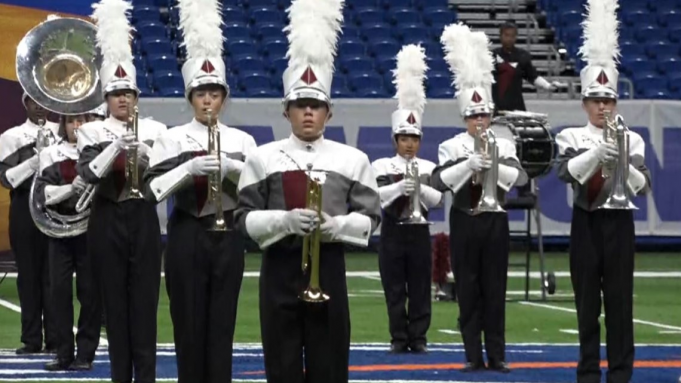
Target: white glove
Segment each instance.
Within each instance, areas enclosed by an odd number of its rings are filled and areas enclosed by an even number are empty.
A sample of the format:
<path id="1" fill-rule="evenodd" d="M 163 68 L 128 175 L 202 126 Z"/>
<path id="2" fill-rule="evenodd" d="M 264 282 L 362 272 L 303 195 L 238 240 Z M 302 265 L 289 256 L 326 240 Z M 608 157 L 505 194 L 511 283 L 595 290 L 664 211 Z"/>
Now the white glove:
<path id="1" fill-rule="evenodd" d="M 474 153 L 470 156 L 466 162 L 468 167 L 473 171 L 477 172 L 483 169 L 489 169 L 491 166 L 491 160 L 484 159 L 481 154 Z"/>
<path id="2" fill-rule="evenodd" d="M 221 154 L 221 163 L 222 171 L 223 175 L 236 172 L 240 173 L 243 166 L 239 161 L 234 160 L 230 158 L 225 154 Z"/>
<path id="3" fill-rule="evenodd" d="M 73 181 L 71 185 L 72 185 L 72 188 L 76 194 L 80 195 L 85 189 L 87 187 L 87 183 L 79 176 L 76 176 Z"/>
<path id="4" fill-rule="evenodd" d="M 618 150 L 617 146 L 613 143 L 608 143 L 602 142 L 595 150 L 595 154 L 598 159 L 600 163 L 609 162 L 616 159 L 618 155 Z"/>
<path id="5" fill-rule="evenodd" d="M 296 209 L 286 212 L 283 218 L 283 223 L 284 225 L 290 233 L 303 236 L 310 232 L 313 227 L 319 222 L 319 216 L 315 211 L 308 209 Z"/>
<path id="6" fill-rule="evenodd" d="M 401 181 L 402 183 L 402 187 L 401 185 L 402 190 L 402 194 L 409 196 L 414 192 L 415 188 L 415 180 L 411 179 L 406 179 Z"/>
<path id="7" fill-rule="evenodd" d="M 220 163 L 217 156 L 211 155 L 206 155 L 204 156 L 196 157 L 186 163 L 188 173 L 193 176 L 202 176 L 210 174 L 218 171 Z"/>
<path id="8" fill-rule="evenodd" d="M 130 133 L 125 133 L 124 135 L 116 139 L 111 145 L 115 145 L 117 149 L 121 150 L 130 148 L 138 146 L 139 144 L 135 139 L 135 138 L 134 134 Z"/>
<path id="9" fill-rule="evenodd" d="M 149 157 L 151 153 L 151 149 L 152 150 L 150 146 L 142 142 L 138 142 L 140 143 L 137 146 L 137 153 L 139 158 L 144 157 Z"/>
<path id="10" fill-rule="evenodd" d="M 322 216 L 323 222 L 320 226 L 320 231 L 322 235 L 328 236 L 332 239 L 336 239 L 340 229 L 338 223 L 335 218 L 324 212 L 322 212 Z"/>
<path id="11" fill-rule="evenodd" d="M 35 172 L 36 171 L 38 171 L 39 167 L 39 155 L 36 154 L 29 159 L 27 160 L 30 168 Z"/>

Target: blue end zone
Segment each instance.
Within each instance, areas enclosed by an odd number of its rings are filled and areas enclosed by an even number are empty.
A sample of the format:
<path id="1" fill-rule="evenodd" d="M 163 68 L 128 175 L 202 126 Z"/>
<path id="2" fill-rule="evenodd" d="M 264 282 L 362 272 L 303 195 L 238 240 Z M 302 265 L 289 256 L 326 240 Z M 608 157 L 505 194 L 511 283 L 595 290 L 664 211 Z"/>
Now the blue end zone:
<path id="1" fill-rule="evenodd" d="M 579 352 L 576 345 L 508 345 L 506 355 L 513 371 L 508 375 L 488 371 L 466 375 L 458 371 L 464 359 L 463 348 L 459 345 L 431 345 L 429 355 L 404 354 L 400 355 L 389 355 L 387 345 L 377 344 L 353 345 L 350 357 L 350 381 L 405 382 L 491 382 L 566 383 L 575 381 L 575 367 Z M 0 381 L 55 380 L 80 381 L 99 379 L 108 381 L 109 373 L 108 355 L 104 349 L 98 353 L 93 371 L 79 373 L 69 372 L 50 373 L 42 371 L 43 365 L 52 358 L 48 355 L 32 356 L 18 356 L 9 350 L 0 352 Z M 636 346 L 636 366 L 632 383 L 676 383 L 681 373 L 681 346 Z M 233 378 L 237 381 L 261 381 L 265 379 L 262 352 L 260 345 L 236 345 L 234 349 Z M 173 347 L 161 347 L 158 351 L 157 373 L 159 380 L 173 380 L 177 377 L 174 351 Z M 600 352 L 605 358 L 605 347 Z"/>

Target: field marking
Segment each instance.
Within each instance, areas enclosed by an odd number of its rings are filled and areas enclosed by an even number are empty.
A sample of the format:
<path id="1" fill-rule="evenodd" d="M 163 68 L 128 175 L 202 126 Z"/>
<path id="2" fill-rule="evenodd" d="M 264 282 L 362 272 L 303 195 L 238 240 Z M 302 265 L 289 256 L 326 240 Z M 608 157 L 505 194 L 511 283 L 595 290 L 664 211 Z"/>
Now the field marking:
<path id="1" fill-rule="evenodd" d="M 448 334 L 451 335 L 461 335 L 461 333 L 460 332 L 456 330 L 444 329 L 439 329 L 438 331 L 442 333 Z"/>
<path id="2" fill-rule="evenodd" d="M 634 278 L 681 278 L 681 271 L 638 271 L 634 272 Z M 380 273 L 377 271 L 346 271 L 346 277 L 354 278 L 358 277 L 370 279 L 380 280 Z M 508 271 L 507 276 L 511 278 L 525 278 L 525 271 Z M 261 275 L 259 271 L 246 271 L 242 276 L 246 278 L 257 278 Z M 570 271 L 555 271 L 554 273 L 557 278 L 566 278 L 570 277 Z M 540 272 L 536 271 L 532 271 L 530 274 L 530 279 L 540 279 Z M 11 272 L 6 274 L 6 278 L 13 279 L 17 278 L 17 272 Z M 161 276 L 165 279 L 165 273 L 161 271 Z"/>
<path id="3" fill-rule="evenodd" d="M 574 309 L 558 306 L 546 304 L 537 303 L 533 302 L 518 302 L 519 304 L 549 309 L 557 311 L 560 311 L 572 313 L 577 313 L 576 309 Z M 633 319 L 633 323 L 655 327 L 664 329 L 668 330 L 681 331 L 681 327 L 663 324 L 655 322 L 637 319 Z"/>
<path id="4" fill-rule="evenodd" d="M 664 331 L 659 331 L 659 334 L 681 334 L 681 331 L 671 330 L 672 331 L 668 331 L 662 330 Z"/>
<path id="5" fill-rule="evenodd" d="M 0 306 L 2 306 L 12 311 L 19 313 L 21 313 L 21 309 L 20 306 L 13 304 L 13 303 L 3 299 L 0 299 Z M 108 342 L 104 335 L 102 335 L 100 330 L 100 345 L 104 346 L 108 346 Z M 77 334 L 78 329 L 74 325 L 73 329 L 74 335 Z"/>
<path id="6" fill-rule="evenodd" d="M 568 334 L 572 334 L 574 335 L 579 333 L 578 330 L 572 329 L 559 329 L 559 333 L 560 332 Z"/>

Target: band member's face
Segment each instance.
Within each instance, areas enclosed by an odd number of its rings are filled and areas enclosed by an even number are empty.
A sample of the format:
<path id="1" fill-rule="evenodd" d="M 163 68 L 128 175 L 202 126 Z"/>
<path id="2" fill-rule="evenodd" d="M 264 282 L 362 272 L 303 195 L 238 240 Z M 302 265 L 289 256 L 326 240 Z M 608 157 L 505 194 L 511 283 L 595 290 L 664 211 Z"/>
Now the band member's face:
<path id="1" fill-rule="evenodd" d="M 68 141 L 72 143 L 77 142 L 76 130 L 80 128 L 80 126 L 87 122 L 88 122 L 88 118 L 84 114 L 79 116 L 66 116 L 65 128 L 67 136 Z"/>
<path id="2" fill-rule="evenodd" d="M 589 121 L 591 124 L 597 127 L 602 128 L 605 122 L 604 117 L 604 111 L 610 110 L 613 117 L 616 112 L 616 100 L 607 98 L 588 98 L 583 101 L 583 108 L 587 113 Z"/>
<path id="3" fill-rule="evenodd" d="M 326 103 L 315 99 L 301 99 L 289 103 L 285 116 L 291 123 L 293 134 L 300 139 L 304 141 L 313 141 L 320 137 L 323 133 L 326 122 L 331 118 L 331 113 Z"/>
<path id="4" fill-rule="evenodd" d="M 47 122 L 48 111 L 42 107 L 30 98 L 27 98 L 26 101 L 27 115 L 30 121 L 38 125 L 38 120 L 43 120 Z"/>
<path id="5" fill-rule="evenodd" d="M 517 35 L 517 30 L 513 28 L 506 28 L 501 31 L 500 38 L 502 46 L 505 50 L 510 50 L 515 46 Z"/>
<path id="6" fill-rule="evenodd" d="M 397 153 L 402 157 L 407 158 L 411 158 L 417 155 L 420 145 L 421 140 L 419 136 L 415 135 L 407 135 L 401 134 L 396 136 L 396 141 Z"/>
<path id="7" fill-rule="evenodd" d="M 479 125 L 482 127 L 483 131 L 489 127 L 491 120 L 490 114 L 479 114 L 475 115 L 472 115 L 466 118 L 465 120 L 467 128 L 467 132 L 472 135 L 476 135 L 477 127 Z"/>
<path id="8" fill-rule="evenodd" d="M 137 98 L 134 91 L 130 90 L 117 90 L 107 94 L 106 99 L 109 112 L 111 116 L 121 121 L 126 121 L 128 117 L 131 108 L 137 104 Z"/>
<path id="9" fill-rule="evenodd" d="M 215 86 L 211 87 L 200 87 L 192 91 L 191 96 L 191 103 L 193 107 L 196 120 L 206 125 L 208 119 L 208 115 L 207 113 L 208 109 L 212 109 L 211 116 L 212 121 L 216 121 L 218 118 L 223 105 L 225 101 L 225 92 L 223 88 L 219 86 Z"/>

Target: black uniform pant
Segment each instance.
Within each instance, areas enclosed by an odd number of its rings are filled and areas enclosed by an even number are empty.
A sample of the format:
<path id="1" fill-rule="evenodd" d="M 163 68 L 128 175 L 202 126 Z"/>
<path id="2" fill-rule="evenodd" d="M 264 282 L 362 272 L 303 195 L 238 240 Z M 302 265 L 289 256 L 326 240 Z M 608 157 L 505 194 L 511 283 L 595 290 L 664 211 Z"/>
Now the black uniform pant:
<path id="1" fill-rule="evenodd" d="M 176 350 L 179 383 L 224 383 L 231 382 L 232 374 L 232 346 L 236 319 L 238 299 L 244 270 L 244 239 L 238 231 L 216 232 L 207 230 L 214 221 L 214 216 L 199 218 L 175 209 L 169 221 L 168 230 L 168 242 L 165 267 L 166 271 L 166 286 L 170 301 L 170 309 L 173 325 Z M 227 211 L 225 217 L 231 227 L 232 211 Z"/>
<path id="2" fill-rule="evenodd" d="M 320 255 L 320 285 L 323 291 L 331 297 L 326 303 L 308 303 L 301 301 L 298 297 L 308 284 L 309 274 L 303 275 L 301 267 L 302 249 L 298 240 L 297 245 L 287 245 L 288 238 L 264 251 L 260 280 L 260 316 L 267 383 L 347 383 L 350 340 L 350 326 L 343 245 L 338 243 L 330 244 L 322 244 Z"/>
<path id="3" fill-rule="evenodd" d="M 73 273 L 76 272 L 76 292 L 80 307 L 76 340 L 78 353 L 77 358 L 82 361 L 93 362 L 100 337 L 101 314 L 99 290 L 96 286 L 92 266 L 92 262 L 87 251 L 87 236 L 83 234 L 76 237 L 68 238 L 49 238 L 49 259 L 51 294 L 55 320 L 58 352 L 57 357 L 62 360 L 72 360 L 74 356 L 74 337 L 72 329 L 74 322 L 73 293 Z"/>
<path id="4" fill-rule="evenodd" d="M 460 325 L 467 361 L 471 363 L 483 363 L 481 332 L 484 332 L 486 354 L 490 362 L 505 362 L 505 301 L 509 252 L 509 227 L 507 213 L 484 213 L 473 217 L 453 207 L 450 212 L 450 231 L 452 259 L 457 287 L 457 295 L 460 312 Z"/>
<path id="5" fill-rule="evenodd" d="M 112 380 L 117 383 L 132 381 L 134 369 L 135 381 L 139 383 L 155 382 L 156 369 L 157 306 L 159 297 L 161 260 L 160 226 L 154 205 L 141 199 L 129 200 L 117 203 L 96 195 L 89 222 L 88 235 L 88 251 L 97 255 L 98 277 L 100 283 L 106 317 Z"/>
<path id="6" fill-rule="evenodd" d="M 431 282 L 432 266 L 431 245 L 429 227 L 425 225 L 398 225 L 385 219 L 381 231 L 381 244 L 379 252 L 379 268 L 387 305 L 389 320 L 389 328 L 392 344 L 410 346 L 425 345 L 427 341 L 426 336 L 431 320 Z"/>
<path id="7" fill-rule="evenodd" d="M 21 310 L 21 342 L 30 347 L 41 349 L 43 344 L 43 328 L 46 347 L 50 349 L 56 347 L 56 336 L 54 330 L 54 322 L 49 301 L 48 237 L 41 232 L 35 225 L 29 211 L 29 191 L 16 190 L 12 192 L 9 217 L 9 233 L 10 245 L 15 256 L 18 271 L 17 286 Z"/>
<path id="8" fill-rule="evenodd" d="M 634 358 L 633 319 L 633 284 L 635 241 L 635 235 L 633 215 L 632 211 L 614 210 L 599 210 L 588 212 L 576 207 L 573 211 L 570 245 L 570 269 L 577 310 L 580 345 L 580 358 L 577 370 L 578 383 L 600 382 L 600 336 L 601 290 L 604 299 L 608 368 L 607 383 L 628 383 L 632 375 Z"/>

